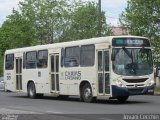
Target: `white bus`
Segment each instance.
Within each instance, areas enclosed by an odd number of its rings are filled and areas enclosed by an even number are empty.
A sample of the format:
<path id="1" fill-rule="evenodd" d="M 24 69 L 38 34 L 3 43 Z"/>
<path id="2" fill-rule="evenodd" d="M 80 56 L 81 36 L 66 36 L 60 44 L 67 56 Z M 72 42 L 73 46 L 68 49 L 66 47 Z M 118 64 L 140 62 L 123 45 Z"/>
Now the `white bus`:
<path id="1" fill-rule="evenodd" d="M 5 90 L 17 92 L 22 92 L 27 93 L 30 98 L 35 98 L 43 95 L 48 93 L 54 96 L 79 96 L 81 100 L 87 102 L 91 102 L 96 99 L 117 99 L 120 101 L 126 101 L 130 95 L 139 95 L 154 94 L 154 80 L 153 65 L 151 48 L 150 43 L 148 39 L 144 37 L 134 36 L 110 36 L 108 37 L 104 37 L 88 39 L 76 41 L 43 45 L 34 46 L 30 47 L 7 50 L 5 53 L 4 64 L 4 70 Z"/>

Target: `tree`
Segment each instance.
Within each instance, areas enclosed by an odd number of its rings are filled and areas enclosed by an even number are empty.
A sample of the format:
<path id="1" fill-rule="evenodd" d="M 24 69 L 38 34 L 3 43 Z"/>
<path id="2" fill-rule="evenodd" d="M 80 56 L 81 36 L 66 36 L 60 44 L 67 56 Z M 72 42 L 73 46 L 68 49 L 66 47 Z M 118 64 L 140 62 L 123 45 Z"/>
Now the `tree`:
<path id="1" fill-rule="evenodd" d="M 34 44 L 34 34 L 32 34 L 34 31 L 29 23 L 29 22 L 24 19 L 23 18 L 17 11 L 13 10 L 13 11 L 12 15 L 8 16 L 8 18 L 3 24 L 0 30 L 0 43 L 1 53 L 4 53 L 6 49 L 16 48 L 20 47 L 29 46 Z"/>
<path id="2" fill-rule="evenodd" d="M 2 75 L 3 67 L 3 59 L 5 50 L 15 48 L 23 47 L 28 46 L 35 45 L 36 41 L 35 42 L 34 30 L 28 21 L 27 21 L 16 11 L 14 9 L 12 15 L 8 16 L 8 19 L 5 21 L 0 29 L 0 69 L 0 75 Z"/>
<path id="3" fill-rule="evenodd" d="M 3 62 L 3 55 L 6 49 L 16 48 L 23 47 L 40 44 L 43 44 L 59 42 L 73 40 L 84 39 L 88 38 L 95 37 L 98 35 L 98 5 L 93 2 L 87 2 L 85 3 L 80 0 L 77 1 L 75 0 L 26 0 L 19 3 L 19 11 L 17 11 L 13 9 L 12 14 L 8 16 L 6 20 L 0 28 L 0 64 L 2 60 Z M 104 12 L 101 13 L 102 23 L 102 35 L 108 35 L 111 33 L 109 27 L 107 27 L 106 20 L 104 13 Z"/>
<path id="4" fill-rule="evenodd" d="M 71 17 L 71 26 L 68 27 L 68 28 L 63 31 L 64 33 L 61 39 L 61 41 L 72 40 L 84 39 L 88 38 L 97 37 L 98 35 L 98 5 L 93 2 L 87 2 L 87 3 L 82 5 L 75 10 Z M 105 14 L 104 12 L 101 13 L 102 23 L 102 36 L 103 36 L 111 34 L 110 30 L 107 27 L 106 21 Z"/>
<path id="5" fill-rule="evenodd" d="M 0 77 L 3 76 L 3 57 L 0 52 Z"/>
<path id="6" fill-rule="evenodd" d="M 124 12 L 122 14 L 120 18 L 120 21 L 123 28 L 127 30 L 130 34 L 134 35 L 145 36 L 149 38 L 150 38 L 152 44 L 155 48 L 154 51 L 154 55 L 155 59 L 154 60 L 155 64 L 157 64 L 159 63 L 158 58 L 160 57 L 159 55 L 160 51 L 159 47 L 160 47 L 160 10 L 160 0 L 129 0 L 128 3 L 128 5 Z"/>
<path id="7" fill-rule="evenodd" d="M 37 38 L 41 45 L 42 44 L 52 43 L 56 42 L 56 41 L 62 33 L 62 31 L 68 23 L 68 14 L 70 13 L 69 8 L 70 10 L 70 6 L 67 0 L 55 0 L 57 1 L 51 0 L 25 0 L 25 1 L 20 3 L 20 9 L 23 17 L 24 16 L 31 23 L 35 30 L 35 34 Z"/>
<path id="8" fill-rule="evenodd" d="M 54 43 L 55 42 L 72 40 L 83 39 L 87 38 L 96 37 L 98 33 L 98 5 L 93 2 L 90 2 L 84 3 L 80 0 L 79 1 L 61 0 L 26 0 L 22 2 L 20 2 L 19 7 L 20 8 L 19 12 L 14 10 L 12 14 L 9 16 L 7 21 L 5 21 L 4 26 L 9 26 L 13 24 L 14 21 L 14 26 L 12 26 L 16 31 L 17 34 L 13 35 L 17 40 L 16 40 L 19 44 L 20 39 L 18 33 L 20 34 L 22 29 L 20 28 L 21 29 L 16 29 L 16 25 L 19 27 L 19 24 L 21 24 L 20 26 L 26 26 L 26 28 L 30 27 L 29 30 L 32 29 L 30 33 L 32 33 L 29 35 L 27 30 L 26 35 L 31 36 L 34 38 L 33 43 L 40 44 Z M 106 19 L 104 13 L 104 12 L 101 13 L 102 23 L 102 35 L 106 35 L 109 34 L 110 30 L 108 28 L 106 24 Z M 24 46 L 20 44 L 18 45 L 20 46 Z M 20 21 L 17 23 L 15 22 Z M 4 30 L 3 26 L 2 27 Z"/>

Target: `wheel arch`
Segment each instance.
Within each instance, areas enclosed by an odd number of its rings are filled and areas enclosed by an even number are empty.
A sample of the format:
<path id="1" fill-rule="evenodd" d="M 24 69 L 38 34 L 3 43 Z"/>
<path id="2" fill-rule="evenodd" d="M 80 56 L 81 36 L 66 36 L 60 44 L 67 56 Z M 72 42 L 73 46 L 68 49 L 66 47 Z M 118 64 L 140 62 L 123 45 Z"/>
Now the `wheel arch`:
<path id="1" fill-rule="evenodd" d="M 36 90 L 36 88 L 34 80 L 28 80 L 27 85 L 27 95 L 28 97 L 33 99 L 37 98 L 38 93 L 37 95 Z"/>
<path id="2" fill-rule="evenodd" d="M 28 89 L 29 84 L 33 82 L 34 84 L 35 85 L 35 84 L 34 80 L 28 80 L 27 85 L 27 89 Z M 35 86 L 35 87 L 36 87 L 37 86 Z"/>
<path id="3" fill-rule="evenodd" d="M 79 88 L 79 92 L 81 93 L 79 93 L 81 96 L 82 89 L 84 85 L 88 83 L 91 87 L 91 90 L 92 88 L 93 89 L 91 83 L 87 80 L 82 80 L 80 83 Z M 92 93 L 93 95 L 93 92 Z M 93 91 L 93 90 L 92 90 L 92 91 Z"/>

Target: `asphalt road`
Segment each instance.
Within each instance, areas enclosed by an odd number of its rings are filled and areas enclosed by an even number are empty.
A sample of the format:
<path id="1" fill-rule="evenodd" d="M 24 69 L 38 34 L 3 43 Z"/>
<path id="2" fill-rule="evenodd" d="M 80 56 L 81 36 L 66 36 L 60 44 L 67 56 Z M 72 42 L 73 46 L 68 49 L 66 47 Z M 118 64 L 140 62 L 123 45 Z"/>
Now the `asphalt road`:
<path id="1" fill-rule="evenodd" d="M 160 95 L 142 96 L 131 96 L 126 103 L 120 103 L 114 100 L 110 101 L 99 101 L 95 103 L 88 103 L 80 102 L 78 98 L 74 98 L 72 97 L 66 100 L 60 99 L 55 98 L 51 96 L 44 96 L 43 98 L 39 99 L 31 99 L 26 97 L 26 94 L 19 93 L 5 92 L 0 92 L 0 113 L 1 115 L 0 120 L 5 118 L 6 117 L 18 117 L 18 120 L 22 120 L 20 119 L 26 120 L 35 119 L 44 120 L 42 119 L 49 120 L 53 119 L 58 120 L 105 120 L 120 119 L 124 119 L 124 115 L 129 114 L 139 115 L 142 114 L 158 114 L 160 120 Z M 6 114 L 13 115 L 11 114 L 17 115 L 18 113 L 18 116 L 6 116 Z"/>

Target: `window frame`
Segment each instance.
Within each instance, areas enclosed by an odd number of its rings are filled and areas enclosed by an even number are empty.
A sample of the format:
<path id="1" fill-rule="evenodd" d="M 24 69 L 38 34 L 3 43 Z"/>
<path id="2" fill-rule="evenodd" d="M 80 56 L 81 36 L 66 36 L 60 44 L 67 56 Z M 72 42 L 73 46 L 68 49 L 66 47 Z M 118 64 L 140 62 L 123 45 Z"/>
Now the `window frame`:
<path id="1" fill-rule="evenodd" d="M 86 45 L 82 45 L 80 49 L 80 66 L 83 67 L 91 67 L 95 65 L 95 50 L 95 44 L 88 44 Z M 92 57 L 93 59 L 93 64 L 89 65 L 87 65 L 83 63 L 82 62 L 83 56 L 85 55 L 82 55 L 82 50 L 83 46 L 87 47 L 88 49 L 88 46 L 92 46 L 93 48 L 93 54 L 94 56 Z M 85 57 L 84 58 L 85 60 Z"/>
<path id="2" fill-rule="evenodd" d="M 10 53 L 12 54 L 6 54 L 5 57 L 5 70 L 13 70 L 14 68 L 14 53 Z M 10 60 L 7 60 L 7 55 L 8 57 L 9 55 L 13 58 Z M 10 69 L 9 67 L 8 69 L 7 64 L 12 64 L 11 65 Z M 7 61 L 8 61 L 10 62 L 8 63 Z"/>
<path id="3" fill-rule="evenodd" d="M 78 46 L 73 46 L 69 47 L 66 47 L 64 50 L 64 67 L 79 67 L 80 65 L 80 47 Z M 66 57 L 66 50 L 70 48 L 78 48 L 78 56 L 73 56 L 72 60 L 71 58 L 69 55 L 70 58 Z M 65 64 L 67 63 L 67 60 L 65 59 L 68 59 L 68 64 L 72 64 L 70 65 Z M 78 64 L 76 65 L 71 65 L 73 64 Z M 74 57 L 75 57 L 75 58 L 74 59 Z M 77 60 L 77 58 L 78 58 L 78 59 Z"/>
<path id="4" fill-rule="evenodd" d="M 65 55 L 65 48 L 62 48 L 61 51 L 61 67 L 64 67 L 64 63 Z"/>
<path id="5" fill-rule="evenodd" d="M 39 50 L 37 53 L 37 68 L 42 69 L 43 69 L 48 67 L 48 50 L 46 49 L 42 50 Z M 43 64 L 42 67 L 39 67 L 38 64 L 39 64 L 39 60 L 43 60 L 42 59 L 39 59 L 39 53 L 41 52 L 45 52 L 43 51 L 47 52 L 47 59 L 45 59 L 46 61 L 45 60 L 46 64 L 47 65 Z M 45 61 L 43 61 L 43 62 L 44 62 Z M 46 66 L 43 66 L 44 65 Z"/>
<path id="6" fill-rule="evenodd" d="M 26 69 L 26 54 L 27 53 L 23 52 L 23 69 Z"/>
<path id="7" fill-rule="evenodd" d="M 36 69 L 37 67 L 37 51 L 29 51 L 25 53 L 26 55 L 26 59 L 24 60 L 26 60 L 25 64 L 25 68 L 28 69 Z M 28 53 L 32 53 L 30 52 L 35 52 L 36 54 L 35 64 L 34 62 L 35 66 L 36 67 L 31 68 L 33 67 L 28 67 L 27 63 L 28 65 L 28 55 L 27 57 Z"/>

